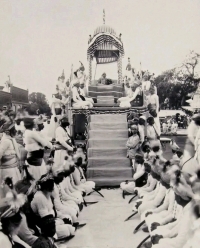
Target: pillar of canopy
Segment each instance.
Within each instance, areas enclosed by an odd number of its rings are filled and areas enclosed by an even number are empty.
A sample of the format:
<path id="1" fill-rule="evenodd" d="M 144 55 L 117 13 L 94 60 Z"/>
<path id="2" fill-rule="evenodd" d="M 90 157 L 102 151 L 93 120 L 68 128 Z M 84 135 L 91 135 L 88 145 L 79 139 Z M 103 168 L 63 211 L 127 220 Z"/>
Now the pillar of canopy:
<path id="1" fill-rule="evenodd" d="M 121 40 L 121 37 L 117 37 L 116 33 L 114 29 L 104 24 L 104 25 L 100 26 L 95 29 L 93 37 L 90 38 L 87 53 L 88 60 L 89 66 L 89 83 L 91 86 L 92 80 L 92 61 L 94 57 L 96 60 L 97 65 L 100 64 L 105 64 L 117 62 L 118 80 L 118 84 L 122 83 L 122 59 L 124 55 L 124 51 L 123 44 Z M 95 74 L 94 77 L 95 79 Z"/>
<path id="2" fill-rule="evenodd" d="M 120 53 L 117 63 L 118 67 L 118 84 L 121 84 L 122 82 L 122 57 Z"/>
<path id="3" fill-rule="evenodd" d="M 91 84 L 92 78 L 92 56 L 89 56 L 88 60 L 89 66 L 88 65 L 89 71 L 88 75 L 89 79 L 89 84 Z"/>

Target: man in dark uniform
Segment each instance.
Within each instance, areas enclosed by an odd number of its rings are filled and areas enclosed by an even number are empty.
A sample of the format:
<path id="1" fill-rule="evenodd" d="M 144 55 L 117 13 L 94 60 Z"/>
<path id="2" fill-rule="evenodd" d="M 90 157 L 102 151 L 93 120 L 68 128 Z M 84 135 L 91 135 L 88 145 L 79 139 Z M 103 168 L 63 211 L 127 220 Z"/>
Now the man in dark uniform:
<path id="1" fill-rule="evenodd" d="M 109 85 L 113 83 L 111 79 L 107 79 L 106 77 L 106 73 L 103 73 L 101 77 L 98 81 L 98 84 L 105 85 Z"/>

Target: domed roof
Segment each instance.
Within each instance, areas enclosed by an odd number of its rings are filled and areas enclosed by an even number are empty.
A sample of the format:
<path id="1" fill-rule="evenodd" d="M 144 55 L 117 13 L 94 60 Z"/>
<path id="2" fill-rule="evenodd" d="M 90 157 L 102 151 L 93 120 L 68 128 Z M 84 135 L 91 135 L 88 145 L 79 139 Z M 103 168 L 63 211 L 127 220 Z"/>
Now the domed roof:
<path id="1" fill-rule="evenodd" d="M 109 33 L 116 36 L 116 34 L 115 30 L 111 27 L 106 25 L 102 25 L 102 26 L 97 27 L 94 32 L 94 36 L 100 33 Z"/>

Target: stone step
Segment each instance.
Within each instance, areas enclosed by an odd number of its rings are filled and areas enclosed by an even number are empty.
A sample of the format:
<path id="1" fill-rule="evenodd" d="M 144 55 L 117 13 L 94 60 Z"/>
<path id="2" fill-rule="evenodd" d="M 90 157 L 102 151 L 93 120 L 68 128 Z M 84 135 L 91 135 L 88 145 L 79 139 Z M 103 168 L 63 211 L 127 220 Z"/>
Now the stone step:
<path id="1" fill-rule="evenodd" d="M 124 138 L 120 139 L 89 139 L 88 142 L 89 148 L 104 148 L 106 144 L 107 147 L 114 148 L 125 148 L 126 146 L 127 138 Z"/>
<path id="2" fill-rule="evenodd" d="M 111 122 L 91 122 L 89 125 L 89 129 L 92 130 L 116 130 L 125 129 L 123 130 L 127 129 L 127 122 L 113 122 L 115 123 Z"/>
<path id="3" fill-rule="evenodd" d="M 127 138 L 128 140 L 128 130 L 126 129 L 124 129 L 119 130 L 89 130 L 89 139 L 110 139 Z"/>
<path id="4" fill-rule="evenodd" d="M 110 122 L 108 121 L 113 122 L 122 122 L 127 121 L 127 115 L 125 114 L 98 114 L 94 115 L 91 115 L 91 122 Z"/>
<path id="5" fill-rule="evenodd" d="M 113 158 L 107 157 L 93 157 L 88 159 L 88 163 L 87 167 L 90 168 L 103 167 L 112 168 L 116 168 L 118 166 L 126 167 L 130 167 L 131 165 L 130 159 L 129 159 L 125 157 L 117 157 Z"/>
<path id="6" fill-rule="evenodd" d="M 113 168 L 99 167 L 97 168 L 88 168 L 87 173 L 87 178 L 104 178 L 102 177 L 113 178 L 128 178 L 132 177 L 133 171 L 131 167 L 119 167 Z M 89 180 L 91 179 L 87 179 Z"/>
<path id="7" fill-rule="evenodd" d="M 113 148 L 105 147 L 103 148 L 89 148 L 88 151 L 88 158 L 95 157 L 113 157 L 111 158 L 120 157 L 126 157 L 127 153 L 127 149 L 125 148 L 120 148 L 122 147 L 115 148 L 115 147 Z"/>
<path id="8" fill-rule="evenodd" d="M 112 178 L 108 177 L 96 178 L 88 178 L 88 180 L 94 181 L 97 187 L 119 187 L 121 183 L 121 182 L 125 182 L 126 180 L 131 181 L 133 181 L 133 179 L 131 176 L 127 178 L 120 177 L 122 178 Z"/>

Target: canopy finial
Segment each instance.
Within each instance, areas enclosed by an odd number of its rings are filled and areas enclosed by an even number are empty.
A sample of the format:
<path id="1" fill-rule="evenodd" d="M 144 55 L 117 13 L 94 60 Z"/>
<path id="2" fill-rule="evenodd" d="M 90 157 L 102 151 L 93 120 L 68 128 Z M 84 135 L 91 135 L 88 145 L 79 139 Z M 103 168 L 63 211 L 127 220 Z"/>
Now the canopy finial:
<path id="1" fill-rule="evenodd" d="M 105 9 L 103 9 L 103 24 L 105 24 Z"/>

